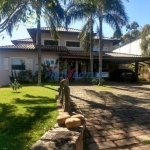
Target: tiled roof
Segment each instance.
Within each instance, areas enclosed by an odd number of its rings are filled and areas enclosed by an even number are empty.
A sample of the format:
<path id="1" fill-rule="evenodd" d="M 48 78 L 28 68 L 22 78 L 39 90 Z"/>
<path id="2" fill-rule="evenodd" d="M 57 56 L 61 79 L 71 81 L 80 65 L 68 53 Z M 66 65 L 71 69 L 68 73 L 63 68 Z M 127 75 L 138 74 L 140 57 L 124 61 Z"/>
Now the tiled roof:
<path id="1" fill-rule="evenodd" d="M 5 49 L 11 49 L 9 50 L 13 49 L 17 49 L 15 50 L 20 49 L 35 49 L 35 45 L 33 44 L 21 44 L 17 45 L 12 45 L 0 46 L 0 50 Z"/>
<path id="2" fill-rule="evenodd" d="M 4 46 L 0 46 L 0 50 L 37 50 L 37 45 L 31 44 L 17 44 L 19 45 L 14 45 Z M 45 51 L 45 50 L 48 51 L 52 51 L 57 52 L 57 51 L 61 52 L 65 52 L 69 50 L 65 47 L 63 46 L 51 46 L 43 45 L 42 44 L 41 49 Z"/>
<path id="3" fill-rule="evenodd" d="M 140 55 L 129 54 L 123 53 L 109 52 L 104 52 L 104 54 L 102 55 L 106 56 L 119 57 L 144 57 Z"/>
<path id="4" fill-rule="evenodd" d="M 64 27 L 57 27 L 56 29 L 57 31 L 68 32 L 80 32 L 82 31 L 77 29 L 71 28 L 66 29 L 65 27 Z M 45 31 L 49 31 L 51 29 L 48 27 L 41 27 L 41 30 Z M 31 29 L 36 30 L 37 30 L 37 28 L 31 28 L 28 30 L 33 30 Z"/>
<path id="5" fill-rule="evenodd" d="M 12 41 L 18 41 L 29 42 L 33 42 L 32 38 L 25 38 L 27 39 L 23 39 L 11 40 Z"/>
<path id="6" fill-rule="evenodd" d="M 144 57 L 142 56 L 130 54 L 117 53 L 113 52 L 102 52 L 103 57 L 104 56 L 115 57 Z M 68 55 L 73 56 L 90 56 L 90 53 L 87 53 L 83 51 L 79 51 L 69 50 L 68 53 Z M 99 52 L 93 52 L 93 56 L 99 56 Z"/>

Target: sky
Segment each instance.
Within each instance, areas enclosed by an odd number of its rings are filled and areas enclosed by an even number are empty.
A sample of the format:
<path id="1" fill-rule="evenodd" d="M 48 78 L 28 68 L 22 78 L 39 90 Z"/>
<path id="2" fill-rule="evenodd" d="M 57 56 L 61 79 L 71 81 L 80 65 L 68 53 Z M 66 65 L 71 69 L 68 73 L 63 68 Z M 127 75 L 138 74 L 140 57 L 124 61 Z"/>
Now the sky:
<path id="1" fill-rule="evenodd" d="M 139 22 L 137 23 L 141 26 L 138 28 L 142 28 L 145 24 L 150 24 L 150 0 L 129 0 L 129 2 L 127 2 L 124 0 L 123 0 L 124 2 L 126 11 L 129 18 L 129 23 L 132 23 L 134 21 Z M 5 38 L 3 40 L 1 35 L 0 37 L 0 46 L 5 45 L 12 45 L 11 40 L 19 39 L 30 38 L 30 37 L 26 29 L 31 27 L 29 26 L 20 26 L 18 30 L 16 30 L 14 29 L 11 39 L 6 32 L 1 33 L 0 35 L 3 34 Z M 104 23 L 103 26 L 103 35 L 106 37 L 112 37 L 114 32 L 110 26 Z M 70 28 L 81 29 L 84 24 L 84 21 L 79 21 L 74 23 L 69 26 Z M 46 26 L 43 20 L 41 23 L 41 27 L 45 27 Z M 125 27 L 122 29 L 123 35 L 126 32 Z M 96 28 L 93 30 L 96 31 Z"/>

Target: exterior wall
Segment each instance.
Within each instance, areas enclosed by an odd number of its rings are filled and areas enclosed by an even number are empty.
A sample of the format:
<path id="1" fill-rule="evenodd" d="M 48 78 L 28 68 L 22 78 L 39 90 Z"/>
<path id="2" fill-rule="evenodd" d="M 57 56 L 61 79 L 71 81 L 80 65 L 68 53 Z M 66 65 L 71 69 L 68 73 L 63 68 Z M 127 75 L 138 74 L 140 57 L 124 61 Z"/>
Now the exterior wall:
<path id="1" fill-rule="evenodd" d="M 114 50 L 113 52 L 124 53 L 130 54 L 141 55 L 142 53 L 142 51 L 140 47 L 141 39 L 138 39 L 136 40 L 131 43 L 125 45 Z"/>
<path id="2" fill-rule="evenodd" d="M 66 41 L 79 41 L 77 38 L 78 35 L 71 35 L 63 34 L 59 34 L 59 41 L 58 39 L 59 43 L 59 46 L 66 46 Z M 44 45 L 44 39 L 52 39 L 51 35 L 47 33 L 42 33 L 41 38 L 41 44 Z M 75 48 L 73 47 L 68 47 L 69 50 L 82 50 L 80 46 L 80 48 L 76 47 Z M 36 43 L 37 45 L 37 41 L 36 39 Z"/>
<path id="3" fill-rule="evenodd" d="M 59 41 L 58 39 L 59 43 L 59 46 L 66 46 L 66 41 L 80 41 L 77 39 L 78 35 L 73 35 L 67 34 L 69 35 L 65 34 L 59 34 Z M 103 51 L 107 51 L 112 52 L 113 48 L 113 43 L 111 42 L 105 42 L 103 47 Z M 41 44 L 44 45 L 44 39 L 52 39 L 50 33 L 42 33 L 41 36 Z M 80 48 L 76 47 L 66 47 L 70 50 L 82 50 L 81 45 L 80 43 Z M 99 47 L 98 42 L 97 44 L 93 45 L 97 47 L 98 45 Z M 37 43 L 37 36 L 36 38 L 36 45 Z M 107 48 L 107 50 L 104 49 Z"/>
<path id="4" fill-rule="evenodd" d="M 6 51 L 4 52 L 0 52 L 0 86 L 9 84 L 10 82 L 9 75 L 11 75 L 11 57 L 16 57 L 20 58 L 21 56 L 21 58 L 32 59 L 33 61 L 33 70 L 31 70 L 33 74 L 34 76 L 34 74 L 38 69 L 37 62 L 38 64 L 38 57 L 37 52 L 22 52 L 24 51 L 20 52 L 16 51 L 11 52 Z M 54 59 L 58 59 L 60 57 L 56 54 L 47 52 L 42 52 L 42 63 L 44 62 L 44 58 Z M 8 58 L 9 65 L 8 66 L 8 70 L 5 70 L 4 67 L 4 59 L 7 58 Z M 54 70 L 57 72 L 59 72 L 59 64 L 58 67 Z M 17 70 L 16 72 L 18 72 Z M 25 63 L 26 65 L 26 62 Z"/>

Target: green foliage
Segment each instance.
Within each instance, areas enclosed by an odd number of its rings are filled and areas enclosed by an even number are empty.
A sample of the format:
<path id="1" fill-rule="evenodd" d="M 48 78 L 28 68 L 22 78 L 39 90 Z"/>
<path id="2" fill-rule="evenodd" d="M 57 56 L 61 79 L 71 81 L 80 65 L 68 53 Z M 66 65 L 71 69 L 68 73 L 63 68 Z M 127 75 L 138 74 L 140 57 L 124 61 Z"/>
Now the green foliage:
<path id="1" fill-rule="evenodd" d="M 142 28 L 141 35 L 141 44 L 140 45 L 142 50 L 142 54 L 145 56 L 150 56 L 149 47 L 150 49 L 150 35 L 149 37 L 150 33 L 150 25 L 148 24 L 147 24 Z"/>
<path id="2" fill-rule="evenodd" d="M 15 91 L 16 91 L 21 88 L 22 88 L 22 84 L 21 86 L 16 79 L 15 79 L 13 83 L 10 84 L 10 87 Z"/>
<path id="3" fill-rule="evenodd" d="M 42 66 L 41 73 L 41 81 L 44 82 L 48 82 L 49 80 L 50 79 L 46 79 L 45 76 L 46 72 L 50 72 L 51 73 L 58 67 L 59 59 L 57 59 L 55 63 L 55 66 L 53 67 L 50 66 L 50 63 L 46 64 L 45 62 L 43 63 L 41 63 L 41 68 Z M 36 71 L 34 77 L 34 81 L 36 81 L 38 76 L 38 71 Z"/>
<path id="4" fill-rule="evenodd" d="M 147 81 L 147 79 L 142 77 L 140 77 L 139 76 L 138 81 Z"/>
<path id="5" fill-rule="evenodd" d="M 29 80 L 31 80 L 33 76 L 32 77 L 32 73 L 31 70 L 23 70 L 19 72 L 17 76 L 18 81 L 22 83 L 29 82 Z"/>
<path id="6" fill-rule="evenodd" d="M 16 71 L 11 70 L 11 76 L 9 76 L 11 82 L 13 83 L 15 80 L 16 79 L 17 79 Z"/>
<path id="7" fill-rule="evenodd" d="M 18 82 L 22 83 L 29 82 L 31 80 L 32 80 L 33 77 L 32 74 L 31 70 L 22 70 L 17 73 L 19 74 L 15 73 L 17 72 L 12 70 L 11 72 L 11 76 L 9 76 L 11 82 L 13 83 L 15 80 L 15 78 Z"/>
<path id="8" fill-rule="evenodd" d="M 83 82 L 90 83 L 92 82 L 92 78 L 91 75 L 88 75 L 88 76 L 85 74 L 82 79 Z"/>
<path id="9" fill-rule="evenodd" d="M 92 84 L 94 85 L 98 85 L 99 83 L 99 78 L 98 77 L 94 77 L 93 79 L 92 77 Z M 106 82 L 105 81 L 102 77 L 102 83 Z"/>
<path id="10" fill-rule="evenodd" d="M 126 31 L 129 31 L 121 37 L 121 41 L 122 39 L 121 44 L 123 45 L 131 42 L 139 38 L 140 36 L 140 30 L 138 30 L 139 26 L 139 24 L 135 21 L 134 21 L 130 24 L 126 25 Z"/>

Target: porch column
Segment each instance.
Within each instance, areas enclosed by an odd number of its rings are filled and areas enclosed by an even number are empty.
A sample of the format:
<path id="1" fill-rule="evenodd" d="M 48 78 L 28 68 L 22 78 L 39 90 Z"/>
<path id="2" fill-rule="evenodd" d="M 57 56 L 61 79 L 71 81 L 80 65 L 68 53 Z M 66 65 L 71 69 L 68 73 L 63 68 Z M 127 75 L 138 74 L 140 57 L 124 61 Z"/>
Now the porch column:
<path id="1" fill-rule="evenodd" d="M 67 77 L 67 69 L 65 69 L 64 72 Z M 65 65 L 67 63 L 67 59 L 65 59 Z"/>
<path id="2" fill-rule="evenodd" d="M 76 75 L 75 80 L 79 79 L 78 78 L 78 60 L 76 60 L 76 62 L 75 66 L 76 70 L 75 69 Z"/>
<path id="3" fill-rule="evenodd" d="M 136 78 L 138 81 L 138 63 L 139 62 L 135 61 L 135 70 Z"/>

